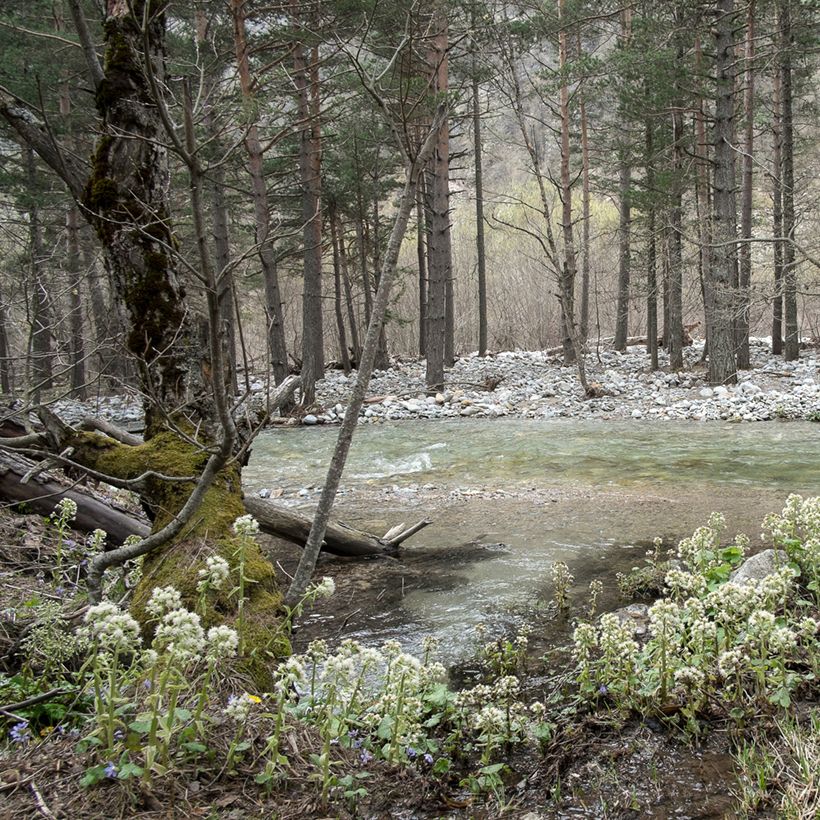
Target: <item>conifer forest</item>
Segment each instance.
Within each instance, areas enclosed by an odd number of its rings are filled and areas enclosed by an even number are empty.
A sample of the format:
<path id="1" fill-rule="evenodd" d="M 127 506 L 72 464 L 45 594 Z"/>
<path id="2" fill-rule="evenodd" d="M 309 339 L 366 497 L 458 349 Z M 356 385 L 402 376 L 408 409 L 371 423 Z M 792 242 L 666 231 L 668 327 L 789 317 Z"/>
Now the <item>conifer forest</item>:
<path id="1" fill-rule="evenodd" d="M 820 818 L 820 5 L 813 0 L 6 0 L 0 3 L 0 820 L 325 818 L 426 819 Z"/>

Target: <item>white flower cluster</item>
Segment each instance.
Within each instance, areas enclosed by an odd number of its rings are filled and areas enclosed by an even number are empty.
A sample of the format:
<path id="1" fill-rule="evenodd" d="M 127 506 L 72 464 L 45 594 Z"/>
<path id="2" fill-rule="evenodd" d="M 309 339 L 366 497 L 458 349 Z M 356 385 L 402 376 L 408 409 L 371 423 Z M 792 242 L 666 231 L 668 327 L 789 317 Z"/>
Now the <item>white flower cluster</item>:
<path id="1" fill-rule="evenodd" d="M 60 500 L 56 506 L 54 512 L 54 516 L 61 521 L 65 523 L 73 521 L 77 514 L 78 508 L 75 501 L 67 497 Z"/>
<path id="2" fill-rule="evenodd" d="M 803 499 L 801 495 L 793 494 L 788 497 L 784 508 L 781 514 L 772 514 L 767 516 L 764 521 L 764 538 L 767 534 L 777 545 L 782 545 L 791 540 L 798 540 L 804 543 L 820 537 L 820 496 Z"/>
<path id="3" fill-rule="evenodd" d="M 673 696 L 691 700 L 697 709 L 705 703 L 710 691 L 730 700 L 758 696 L 780 704 L 788 702 L 788 689 L 816 674 L 819 623 L 813 617 L 796 617 L 805 602 L 798 593 L 798 581 L 810 591 L 816 588 L 817 577 L 806 555 L 820 554 L 820 499 L 806 499 L 791 495 L 781 516 L 768 516 L 766 526 L 774 539 L 789 553 L 790 560 L 762 579 L 745 578 L 742 582 L 724 581 L 725 558 L 721 556 L 720 537 L 725 522 L 717 515 L 679 544 L 678 555 L 686 568 L 678 567 L 668 571 L 665 581 L 670 597 L 656 602 L 649 608 L 649 639 L 640 649 L 615 614 L 602 615 L 597 625 L 581 622 L 572 634 L 579 687 L 586 696 L 612 692 L 628 698 L 633 693 L 640 698 Z M 734 547 L 745 550 L 749 540 L 738 535 Z M 640 680 L 640 691 L 630 693 L 630 680 Z M 792 561 L 802 564 L 802 574 L 796 571 Z M 726 688 L 722 696 L 716 691 L 721 685 Z"/>
<path id="4" fill-rule="evenodd" d="M 249 716 L 254 706 L 261 702 L 261 698 L 246 693 L 237 696 L 233 695 L 229 697 L 227 704 L 224 710 L 225 715 L 229 718 L 237 722 L 244 722 Z"/>
<path id="5" fill-rule="evenodd" d="M 219 625 L 210 628 L 207 633 L 207 641 L 208 645 L 207 654 L 208 658 L 214 660 L 232 657 L 236 655 L 239 643 L 239 636 L 235 630 L 225 625 Z"/>
<path id="6" fill-rule="evenodd" d="M 233 524 L 233 530 L 236 535 L 243 537 L 253 538 L 258 534 L 260 529 L 258 521 L 251 515 L 248 514 L 237 518 Z"/>
<path id="7" fill-rule="evenodd" d="M 100 552 L 104 547 L 105 542 L 107 538 L 107 534 L 105 530 L 97 528 L 92 531 L 87 538 L 86 542 L 88 551 L 91 555 Z"/>
<path id="8" fill-rule="evenodd" d="M 697 528 L 691 537 L 683 539 L 678 545 L 677 556 L 684 564 L 694 571 L 704 572 L 720 563 L 717 553 L 719 549 L 721 536 L 725 528 L 725 519 L 721 513 L 712 513 L 706 526 Z"/>
<path id="9" fill-rule="evenodd" d="M 148 614 L 156 618 L 162 618 L 166 613 L 183 608 L 181 593 L 175 588 L 171 586 L 164 587 L 154 587 L 145 608 Z"/>
<path id="10" fill-rule="evenodd" d="M 220 556 L 214 555 L 206 558 L 205 567 L 198 571 L 198 578 L 197 591 L 203 593 L 209 590 L 220 590 L 224 585 L 230 576 L 230 567 L 227 561 Z"/>
<path id="11" fill-rule="evenodd" d="M 324 576 L 321 581 L 314 585 L 312 589 L 313 594 L 317 597 L 331 597 L 335 592 L 335 581 L 330 577 Z"/>
<path id="12" fill-rule="evenodd" d="M 85 635 L 102 649 L 108 651 L 125 652 L 136 648 L 141 644 L 140 627 L 136 620 L 128 613 L 123 611 L 112 602 L 103 602 L 90 608 L 84 618 L 84 626 Z"/>
<path id="13" fill-rule="evenodd" d="M 157 628 L 153 644 L 158 651 L 167 653 L 175 660 L 183 664 L 198 660 L 202 655 L 205 645 L 205 635 L 198 615 L 184 609 L 175 609 L 166 613 Z"/>

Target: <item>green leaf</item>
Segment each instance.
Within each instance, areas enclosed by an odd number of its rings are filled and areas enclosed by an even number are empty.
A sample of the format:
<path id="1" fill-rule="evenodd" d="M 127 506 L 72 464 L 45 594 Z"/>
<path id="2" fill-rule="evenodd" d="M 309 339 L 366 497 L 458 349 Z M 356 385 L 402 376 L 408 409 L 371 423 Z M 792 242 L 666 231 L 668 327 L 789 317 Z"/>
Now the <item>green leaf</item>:
<path id="1" fill-rule="evenodd" d="M 81 787 L 86 788 L 95 785 L 105 779 L 105 766 L 99 765 L 87 769 L 80 781 Z"/>
<path id="2" fill-rule="evenodd" d="M 131 762 L 126 762 L 118 767 L 117 777 L 121 780 L 125 780 L 134 777 L 141 777 L 145 770 L 140 766 Z"/>
<path id="3" fill-rule="evenodd" d="M 140 734 L 144 734 L 150 731 L 151 725 L 151 720 L 136 720 L 128 724 L 129 729 Z"/>
<path id="4" fill-rule="evenodd" d="M 206 752 L 209 748 L 204 744 L 197 741 L 189 741 L 181 744 L 183 749 L 190 752 L 201 753 Z"/>
<path id="5" fill-rule="evenodd" d="M 389 740 L 392 736 L 393 730 L 395 723 L 394 719 L 392 715 L 385 715 L 382 719 L 377 730 L 377 737 L 383 740 Z"/>
<path id="6" fill-rule="evenodd" d="M 479 771 L 480 774 L 490 775 L 494 775 L 498 774 L 506 767 L 506 763 L 501 762 L 501 763 L 492 764 L 481 768 Z"/>
<path id="7" fill-rule="evenodd" d="M 451 765 L 451 761 L 447 758 L 442 757 L 437 759 L 432 768 L 433 775 L 441 775 L 446 774 L 450 771 Z"/>
<path id="8" fill-rule="evenodd" d="M 769 701 L 774 704 L 778 705 L 785 709 L 789 707 L 791 703 L 791 700 L 789 692 L 785 687 L 781 687 L 769 697 Z"/>

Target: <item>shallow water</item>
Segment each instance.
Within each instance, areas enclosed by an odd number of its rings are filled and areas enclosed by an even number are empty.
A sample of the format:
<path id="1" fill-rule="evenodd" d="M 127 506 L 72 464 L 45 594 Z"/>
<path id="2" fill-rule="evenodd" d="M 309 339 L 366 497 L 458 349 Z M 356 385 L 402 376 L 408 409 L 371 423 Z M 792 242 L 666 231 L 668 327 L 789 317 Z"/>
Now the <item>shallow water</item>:
<path id="1" fill-rule="evenodd" d="M 346 604 L 338 601 L 315 617 L 344 623 L 339 634 L 373 642 L 395 637 L 414 650 L 426 634 L 439 636 L 446 660 L 468 657 L 475 649 L 475 625 L 487 623 L 491 636 L 513 628 L 551 597 L 550 567 L 555 560 L 566 561 L 576 578 L 574 597 L 580 606 L 591 578 L 610 578 L 607 602 L 614 605 L 614 574 L 638 563 L 655 535 L 671 544 L 705 521 L 712 509 L 726 514 L 728 532 L 746 531 L 756 542 L 764 513 L 779 510 L 789 492 L 820 493 L 820 425 L 807 423 L 725 424 L 501 420 L 411 421 L 358 429 L 336 508 L 336 516 L 378 532 L 429 514 L 435 523 L 414 537 L 403 552 L 401 570 L 392 569 L 387 577 L 366 565 L 363 576 L 373 575 L 372 597 L 359 578 Z M 321 485 L 339 428 L 277 430 L 259 437 L 244 475 L 250 491 L 262 487 L 290 489 Z M 316 496 L 302 502 L 308 510 Z"/>

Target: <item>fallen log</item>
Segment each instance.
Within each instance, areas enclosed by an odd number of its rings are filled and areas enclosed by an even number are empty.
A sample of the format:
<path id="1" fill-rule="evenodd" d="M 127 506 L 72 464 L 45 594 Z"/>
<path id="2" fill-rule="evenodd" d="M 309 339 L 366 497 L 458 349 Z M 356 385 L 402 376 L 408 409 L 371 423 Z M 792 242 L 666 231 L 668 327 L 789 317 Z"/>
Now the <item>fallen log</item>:
<path id="1" fill-rule="evenodd" d="M 105 530 L 109 537 L 108 541 L 111 546 L 120 546 L 129 535 L 147 536 L 150 531 L 149 525 L 134 515 L 102 499 L 80 486 L 71 484 L 53 474 L 43 471 L 32 474 L 37 468 L 37 462 L 7 451 L 0 451 L 0 499 L 14 504 L 25 503 L 28 510 L 43 516 L 50 515 L 61 498 L 68 498 L 76 502 L 78 510 L 74 525 L 79 530 L 89 532 L 98 528 Z"/>
<path id="2" fill-rule="evenodd" d="M 431 522 L 425 519 L 411 527 L 395 533 L 395 528 L 382 538 L 339 522 L 329 524 L 322 549 L 329 553 L 343 556 L 362 557 L 396 553 L 400 544 Z M 268 534 L 288 540 L 301 546 L 305 545 L 312 523 L 311 519 L 293 511 L 284 509 L 264 499 L 256 497 L 245 497 L 244 502 L 245 509 L 259 522 L 260 530 Z"/>
<path id="3" fill-rule="evenodd" d="M 109 546 L 120 546 L 129 535 L 147 536 L 151 530 L 149 524 L 136 515 L 119 508 L 82 487 L 68 482 L 58 475 L 39 469 L 37 462 L 12 452 L 0 450 L 0 499 L 13 504 L 24 502 L 30 511 L 45 516 L 49 515 L 62 497 L 71 498 L 77 505 L 78 510 L 74 525 L 76 529 L 87 532 L 100 527 L 109 534 Z M 408 528 L 393 528 L 384 538 L 340 523 L 334 523 L 329 526 L 322 550 L 340 556 L 363 557 L 395 554 L 401 543 L 431 522 L 425 519 Z M 244 500 L 246 510 L 259 521 L 261 530 L 267 534 L 279 537 L 301 546 L 306 542 L 311 523 L 309 518 L 260 498 L 249 497 Z"/>

